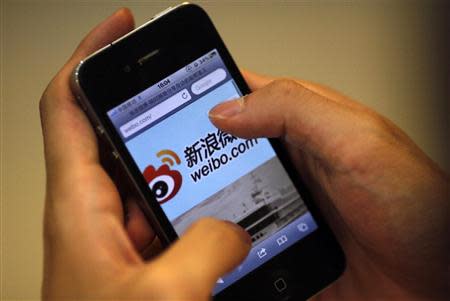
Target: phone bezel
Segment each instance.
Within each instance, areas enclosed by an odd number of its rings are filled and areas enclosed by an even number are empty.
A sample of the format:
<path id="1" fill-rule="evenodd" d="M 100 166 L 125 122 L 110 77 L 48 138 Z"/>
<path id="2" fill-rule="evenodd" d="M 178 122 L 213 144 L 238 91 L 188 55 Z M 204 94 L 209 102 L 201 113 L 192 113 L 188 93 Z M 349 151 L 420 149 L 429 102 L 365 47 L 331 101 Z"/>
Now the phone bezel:
<path id="1" fill-rule="evenodd" d="M 106 113 L 111 109 L 156 83 L 211 50 L 216 48 L 241 92 L 247 94 L 250 90 L 231 56 L 206 12 L 195 4 L 182 4 L 159 16 L 92 55 L 80 64 L 74 73 L 72 86 L 80 101 L 85 108 L 92 123 L 103 128 L 106 140 L 117 153 L 122 164 L 141 195 L 146 201 L 139 204 L 165 246 L 176 240 L 178 236 L 158 203 L 153 196 L 139 169 L 129 153 Z M 250 273 L 214 297 L 218 300 L 246 296 L 248 292 L 246 288 L 251 283 L 257 283 L 262 276 L 279 267 L 287 267 L 292 274 L 301 267 L 303 273 L 307 270 L 310 280 L 296 296 L 309 297 L 337 278 L 345 269 L 345 258 L 340 247 L 312 199 L 300 176 L 289 163 L 289 156 L 279 140 L 269 139 L 279 158 L 297 188 L 318 225 L 318 229 L 279 255 Z M 123 72 L 123 66 L 133 64 L 141 57 L 156 48 L 161 49 L 160 56 L 137 71 Z M 154 69 L 160 71 L 151 73 Z"/>

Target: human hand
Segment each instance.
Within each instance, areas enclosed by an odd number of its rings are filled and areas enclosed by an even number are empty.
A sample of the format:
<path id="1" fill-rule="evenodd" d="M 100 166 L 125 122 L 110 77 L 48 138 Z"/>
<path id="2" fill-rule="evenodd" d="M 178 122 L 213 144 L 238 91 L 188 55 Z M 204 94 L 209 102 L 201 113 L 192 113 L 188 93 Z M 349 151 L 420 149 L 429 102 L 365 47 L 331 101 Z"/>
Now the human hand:
<path id="1" fill-rule="evenodd" d="M 93 52 L 130 31 L 134 27 L 132 14 L 127 10 L 122 8 L 90 32 L 66 64 L 51 82 L 42 96 L 40 107 L 44 140 L 47 176 L 47 186 L 44 225 L 44 277 L 42 293 L 44 299 L 90 299 L 208 300 L 218 278 L 232 269 L 246 256 L 251 244 L 249 235 L 234 224 L 212 219 L 203 219 L 194 224 L 179 240 L 155 259 L 145 262 L 139 254 L 155 236 L 134 201 L 128 200 L 130 204 L 128 221 L 125 226 L 121 197 L 112 180 L 101 166 L 98 141 L 87 118 L 76 102 L 69 88 L 70 75 L 77 63 Z"/>
<path id="2" fill-rule="evenodd" d="M 370 109 L 326 87 L 305 81 L 270 78 L 243 71 L 244 76 L 253 92 L 243 98 L 226 102 L 217 106 L 210 111 L 210 120 L 222 130 L 243 138 L 276 137 L 284 141 L 295 165 L 315 197 L 331 227 L 335 232 L 346 254 L 347 268 L 342 277 L 327 289 L 317 296 L 316 300 L 402 300 L 437 299 L 446 297 L 449 244 L 448 226 L 449 178 L 394 124 Z"/>

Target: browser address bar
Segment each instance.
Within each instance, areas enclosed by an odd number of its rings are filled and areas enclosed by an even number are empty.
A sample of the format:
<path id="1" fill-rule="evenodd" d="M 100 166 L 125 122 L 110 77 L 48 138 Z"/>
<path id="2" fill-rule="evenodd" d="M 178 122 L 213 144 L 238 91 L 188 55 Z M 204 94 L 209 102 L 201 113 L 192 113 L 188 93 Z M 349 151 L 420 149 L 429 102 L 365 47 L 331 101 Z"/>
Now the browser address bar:
<path id="1" fill-rule="evenodd" d="M 191 96 L 187 89 L 184 89 L 147 111 L 135 118 L 121 126 L 120 125 L 120 130 L 124 138 L 126 138 L 142 129 L 148 125 L 156 121 L 172 111 L 178 107 L 191 100 Z"/>

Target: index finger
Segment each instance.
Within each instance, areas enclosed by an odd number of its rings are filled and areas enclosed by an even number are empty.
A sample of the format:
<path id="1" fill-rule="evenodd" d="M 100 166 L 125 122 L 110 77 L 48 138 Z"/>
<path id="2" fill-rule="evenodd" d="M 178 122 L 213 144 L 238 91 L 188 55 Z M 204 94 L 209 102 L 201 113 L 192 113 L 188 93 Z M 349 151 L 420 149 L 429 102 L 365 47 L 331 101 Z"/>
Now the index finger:
<path id="1" fill-rule="evenodd" d="M 41 99 L 40 105 L 41 119 L 43 131 L 45 153 L 47 165 L 47 172 L 51 175 L 54 170 L 65 165 L 75 166 L 79 164 L 98 162 L 97 146 L 95 136 L 85 115 L 77 105 L 69 85 L 71 73 L 79 62 L 91 53 L 125 34 L 134 28 L 134 22 L 131 13 L 128 9 L 120 9 L 96 27 L 85 37 L 69 60 L 53 79 L 48 86 Z"/>
<path id="2" fill-rule="evenodd" d="M 63 233 L 63 239 L 71 244 L 76 239 L 79 249 L 83 238 L 83 245 L 87 250 L 91 249 L 93 236 L 97 241 L 100 237 L 107 243 L 112 244 L 109 249 L 116 247 L 114 239 L 125 238 L 124 231 L 112 233 L 110 224 L 121 225 L 123 221 L 121 204 L 119 196 L 112 181 L 100 165 L 96 138 L 87 118 L 78 105 L 70 89 L 70 77 L 73 70 L 80 60 L 97 49 L 107 44 L 133 29 L 133 18 L 130 11 L 126 9 L 121 9 L 108 18 L 90 32 L 80 44 L 70 59 L 50 83 L 43 95 L 40 104 L 42 128 L 43 129 L 47 182 L 46 202 L 44 224 L 44 232 L 49 239 L 55 240 L 55 233 Z M 106 240 L 105 232 L 110 234 Z"/>

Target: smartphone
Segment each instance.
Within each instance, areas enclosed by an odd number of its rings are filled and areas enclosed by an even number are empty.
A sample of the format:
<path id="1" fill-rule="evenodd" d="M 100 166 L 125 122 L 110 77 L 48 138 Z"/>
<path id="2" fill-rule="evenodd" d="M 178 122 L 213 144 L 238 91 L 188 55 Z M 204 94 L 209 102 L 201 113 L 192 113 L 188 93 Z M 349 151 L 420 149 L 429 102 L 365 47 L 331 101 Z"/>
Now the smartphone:
<path id="1" fill-rule="evenodd" d="M 213 293 L 215 301 L 248 297 L 272 300 L 306 299 L 333 282 L 344 270 L 345 260 L 342 250 L 321 216 L 305 186 L 293 168 L 280 142 L 275 139 L 241 139 L 214 127 L 208 118 L 208 111 L 218 103 L 250 93 L 247 85 L 210 19 L 202 8 L 194 4 L 184 3 L 158 14 L 147 23 L 95 53 L 79 64 L 73 74 L 72 89 L 100 137 L 106 141 L 115 157 L 125 170 L 144 200 L 139 204 L 163 244 L 167 245 L 173 242 L 197 219 L 208 216 L 231 221 L 241 226 L 251 235 L 253 244 L 249 255 L 235 270 L 219 279 Z"/>

